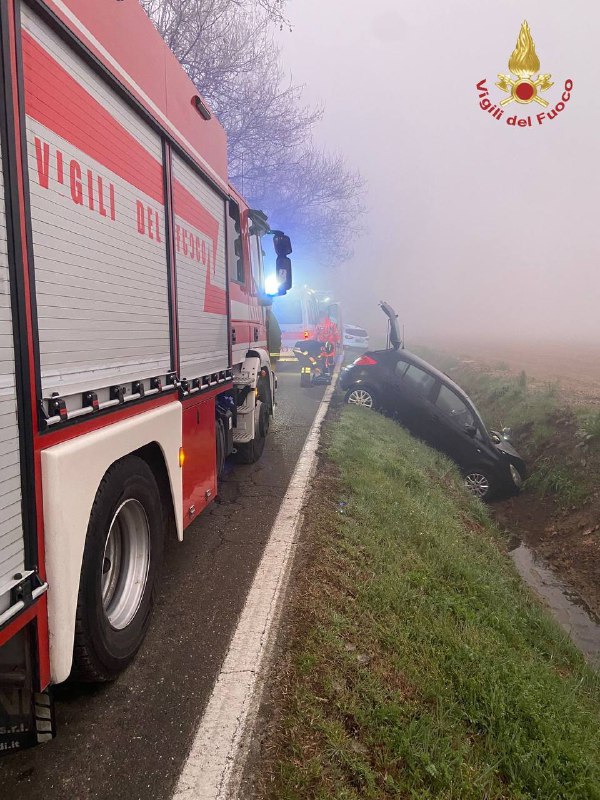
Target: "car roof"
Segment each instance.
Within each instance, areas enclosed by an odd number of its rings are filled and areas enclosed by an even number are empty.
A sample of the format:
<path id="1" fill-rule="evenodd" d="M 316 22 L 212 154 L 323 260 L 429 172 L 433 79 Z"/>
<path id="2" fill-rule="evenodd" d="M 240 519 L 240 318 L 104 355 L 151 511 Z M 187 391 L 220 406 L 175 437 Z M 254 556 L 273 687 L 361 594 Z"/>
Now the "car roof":
<path id="1" fill-rule="evenodd" d="M 465 391 L 447 375 L 423 359 L 407 350 L 403 349 L 395 351 L 390 349 L 383 352 L 396 353 L 399 359 L 402 359 L 426 371 L 451 388 L 462 397 L 466 399 L 472 404 L 471 400 Z"/>

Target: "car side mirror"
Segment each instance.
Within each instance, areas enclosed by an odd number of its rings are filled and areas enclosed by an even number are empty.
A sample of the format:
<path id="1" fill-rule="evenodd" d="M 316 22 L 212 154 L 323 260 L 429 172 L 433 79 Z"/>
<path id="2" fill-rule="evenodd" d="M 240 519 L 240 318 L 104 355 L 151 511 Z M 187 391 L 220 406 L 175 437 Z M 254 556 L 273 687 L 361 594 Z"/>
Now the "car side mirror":
<path id="1" fill-rule="evenodd" d="M 464 427 L 465 428 L 465 432 L 471 437 L 475 437 L 475 436 L 477 432 L 477 428 L 474 424 L 466 423 Z"/>

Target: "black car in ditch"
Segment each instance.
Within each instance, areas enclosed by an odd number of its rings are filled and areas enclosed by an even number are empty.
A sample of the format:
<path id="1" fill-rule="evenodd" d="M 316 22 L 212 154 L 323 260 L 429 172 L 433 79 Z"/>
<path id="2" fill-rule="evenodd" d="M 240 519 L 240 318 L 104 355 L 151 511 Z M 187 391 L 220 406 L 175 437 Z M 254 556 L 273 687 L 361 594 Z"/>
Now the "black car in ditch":
<path id="1" fill-rule="evenodd" d="M 342 371 L 340 382 L 347 403 L 384 411 L 398 419 L 411 433 L 445 454 L 457 463 L 465 479 L 466 486 L 477 496 L 487 501 L 500 494 L 514 493 L 520 489 L 526 473 L 525 463 L 503 434 L 488 431 L 478 411 L 466 393 L 447 376 L 428 363 L 401 347 L 395 312 L 386 302 L 380 305 L 390 321 L 389 334 L 390 346 L 384 350 L 366 352 Z"/>

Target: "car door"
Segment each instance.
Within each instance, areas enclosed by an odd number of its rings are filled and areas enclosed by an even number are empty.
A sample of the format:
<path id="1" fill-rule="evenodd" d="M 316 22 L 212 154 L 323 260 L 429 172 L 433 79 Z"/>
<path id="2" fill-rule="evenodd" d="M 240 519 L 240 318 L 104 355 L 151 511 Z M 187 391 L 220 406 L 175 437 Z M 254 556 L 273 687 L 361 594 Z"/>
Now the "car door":
<path id="1" fill-rule="evenodd" d="M 365 373 L 364 382 L 373 388 L 376 393 L 381 404 L 387 413 L 395 413 L 396 392 L 395 375 L 395 370 L 398 359 L 397 351 L 391 350 L 386 351 L 374 351 L 370 353 L 366 353 L 365 356 L 371 356 L 374 362 L 372 365 L 365 367 Z"/>
<path id="2" fill-rule="evenodd" d="M 477 428 L 477 419 L 468 404 L 453 389 L 438 380 L 438 390 L 433 394 L 434 399 L 430 406 L 431 434 L 431 444 L 438 449 L 445 453 L 461 466 L 467 466 L 473 463 L 481 451 L 479 445 L 481 433 Z"/>
<path id="3" fill-rule="evenodd" d="M 417 366 L 400 358 L 395 366 L 394 375 L 394 410 L 400 422 L 414 435 L 429 442 L 429 432 L 428 415 L 430 399 L 436 384 L 436 379 L 431 374 Z"/>

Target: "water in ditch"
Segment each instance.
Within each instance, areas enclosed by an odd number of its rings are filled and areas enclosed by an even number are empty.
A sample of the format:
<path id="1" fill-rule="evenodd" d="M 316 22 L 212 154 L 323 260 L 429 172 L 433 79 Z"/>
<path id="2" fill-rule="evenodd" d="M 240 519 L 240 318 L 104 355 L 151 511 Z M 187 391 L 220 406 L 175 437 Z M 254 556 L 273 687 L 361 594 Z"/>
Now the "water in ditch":
<path id="1" fill-rule="evenodd" d="M 561 626 L 595 669 L 600 669 L 600 620 L 596 619 L 577 602 L 577 597 L 533 550 L 523 543 L 519 543 L 509 554 L 522 578 L 543 600 Z"/>

